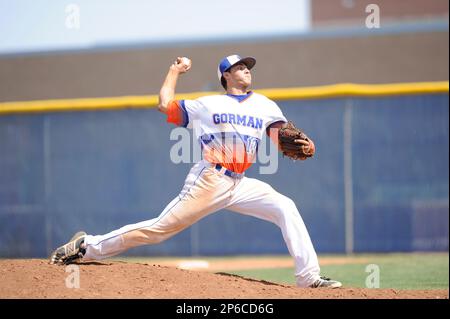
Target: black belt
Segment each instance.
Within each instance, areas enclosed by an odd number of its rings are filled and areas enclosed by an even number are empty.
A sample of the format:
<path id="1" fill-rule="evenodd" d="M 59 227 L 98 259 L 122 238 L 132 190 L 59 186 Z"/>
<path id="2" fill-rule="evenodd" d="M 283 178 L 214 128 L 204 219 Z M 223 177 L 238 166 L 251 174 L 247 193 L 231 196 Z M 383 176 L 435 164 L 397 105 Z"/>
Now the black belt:
<path id="1" fill-rule="evenodd" d="M 243 177 L 244 174 L 240 173 L 237 173 L 227 169 L 224 170 L 224 175 L 234 178 L 239 178 Z M 223 166 L 219 165 L 221 164 L 216 164 L 215 167 L 218 171 L 222 171 Z"/>

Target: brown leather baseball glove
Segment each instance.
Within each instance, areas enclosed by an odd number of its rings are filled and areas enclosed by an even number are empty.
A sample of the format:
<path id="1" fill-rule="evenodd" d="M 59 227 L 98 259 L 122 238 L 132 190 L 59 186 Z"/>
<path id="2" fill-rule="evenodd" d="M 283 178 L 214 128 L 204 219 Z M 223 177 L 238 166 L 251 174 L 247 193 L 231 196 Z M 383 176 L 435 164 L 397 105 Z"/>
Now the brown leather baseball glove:
<path id="1" fill-rule="evenodd" d="M 304 160 L 308 158 L 313 156 L 315 152 L 315 148 L 314 144 L 303 131 L 295 126 L 293 122 L 290 121 L 278 130 L 278 137 L 280 150 L 284 155 L 294 160 Z"/>

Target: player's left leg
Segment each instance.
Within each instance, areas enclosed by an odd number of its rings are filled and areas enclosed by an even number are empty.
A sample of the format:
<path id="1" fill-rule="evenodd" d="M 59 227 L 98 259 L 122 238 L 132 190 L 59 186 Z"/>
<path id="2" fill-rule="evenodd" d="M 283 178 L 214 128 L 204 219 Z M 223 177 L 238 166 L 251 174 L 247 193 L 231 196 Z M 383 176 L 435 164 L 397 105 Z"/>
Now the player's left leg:
<path id="1" fill-rule="evenodd" d="M 295 262 L 295 274 L 298 287 L 310 287 L 320 280 L 320 269 L 317 256 L 306 227 L 295 204 L 292 200 L 276 191 L 269 185 L 256 179 L 248 178 L 243 178 L 236 186 L 232 192 L 230 204 L 227 209 L 240 213 L 269 221 L 279 226 L 288 249 Z"/>

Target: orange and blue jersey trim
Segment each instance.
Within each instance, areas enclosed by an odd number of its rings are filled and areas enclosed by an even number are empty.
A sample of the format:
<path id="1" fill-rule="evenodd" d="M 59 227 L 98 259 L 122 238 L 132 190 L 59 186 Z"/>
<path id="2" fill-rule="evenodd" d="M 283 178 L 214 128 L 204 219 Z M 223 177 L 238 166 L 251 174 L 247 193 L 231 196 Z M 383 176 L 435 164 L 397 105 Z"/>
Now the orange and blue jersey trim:
<path id="1" fill-rule="evenodd" d="M 183 114 L 183 122 L 182 126 L 186 128 L 189 122 L 189 116 L 185 106 L 185 100 L 179 100 L 180 104 Z"/>
<path id="2" fill-rule="evenodd" d="M 244 102 L 246 100 L 252 96 L 253 95 L 253 91 L 250 91 L 243 95 L 240 95 L 226 94 L 228 96 L 235 99 L 240 103 Z"/>
<path id="3" fill-rule="evenodd" d="M 180 126 L 187 127 L 187 126 L 189 122 L 189 116 L 186 110 L 185 104 L 185 100 L 174 100 L 169 102 L 169 104 L 167 108 L 167 121 L 168 123 L 172 123 L 178 126 Z"/>
<path id="4" fill-rule="evenodd" d="M 215 133 L 202 135 L 199 139 L 204 158 L 208 161 L 219 165 L 233 172 L 240 174 L 247 170 L 254 162 L 259 147 L 260 139 L 247 135 L 234 132 L 219 132 Z M 237 148 L 235 143 L 241 141 L 243 150 Z M 225 145 L 225 140 L 229 140 L 232 144 Z M 253 148 L 251 155 L 246 152 L 251 148 Z M 224 149 L 227 147 L 231 149 L 228 152 Z M 249 143 L 251 139 L 253 139 L 253 143 Z M 217 145 L 214 141 L 220 141 Z"/>

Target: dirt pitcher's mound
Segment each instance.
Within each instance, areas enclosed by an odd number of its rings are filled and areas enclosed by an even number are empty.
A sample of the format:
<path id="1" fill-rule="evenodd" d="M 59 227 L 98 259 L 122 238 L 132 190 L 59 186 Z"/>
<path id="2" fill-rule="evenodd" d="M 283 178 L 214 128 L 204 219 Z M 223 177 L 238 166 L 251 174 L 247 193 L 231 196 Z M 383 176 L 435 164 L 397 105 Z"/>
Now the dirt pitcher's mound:
<path id="1" fill-rule="evenodd" d="M 404 290 L 347 288 L 333 289 L 299 289 L 294 286 L 277 284 L 230 275 L 191 271 L 151 264 L 142 264 L 119 262 L 97 262 L 66 266 L 49 265 L 46 260 L 30 259 L 28 260 L 0 260 L 0 298 L 190 298 L 212 298 L 216 299 L 245 298 L 361 298 L 448 298 L 448 290 Z"/>

